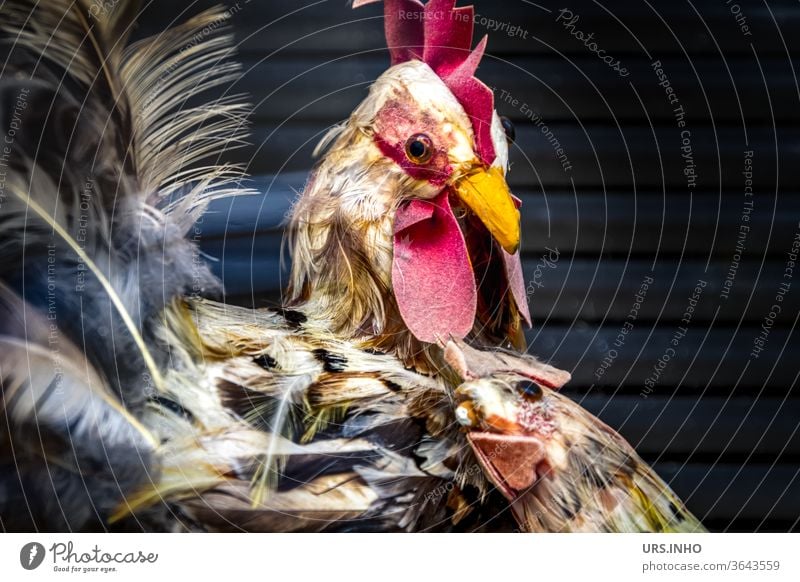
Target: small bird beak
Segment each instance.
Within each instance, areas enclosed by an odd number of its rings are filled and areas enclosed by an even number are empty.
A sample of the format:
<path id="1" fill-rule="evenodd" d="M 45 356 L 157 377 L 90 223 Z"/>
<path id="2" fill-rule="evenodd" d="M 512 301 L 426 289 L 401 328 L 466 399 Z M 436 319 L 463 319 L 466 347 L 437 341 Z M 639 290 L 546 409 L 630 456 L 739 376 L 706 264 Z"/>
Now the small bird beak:
<path id="1" fill-rule="evenodd" d="M 499 167 L 486 168 L 482 165 L 476 165 L 474 170 L 457 180 L 452 187 L 461 200 L 483 223 L 490 233 L 506 252 L 512 255 L 517 252 L 520 242 L 520 214 L 514 203 L 511 193 L 502 171 Z"/>

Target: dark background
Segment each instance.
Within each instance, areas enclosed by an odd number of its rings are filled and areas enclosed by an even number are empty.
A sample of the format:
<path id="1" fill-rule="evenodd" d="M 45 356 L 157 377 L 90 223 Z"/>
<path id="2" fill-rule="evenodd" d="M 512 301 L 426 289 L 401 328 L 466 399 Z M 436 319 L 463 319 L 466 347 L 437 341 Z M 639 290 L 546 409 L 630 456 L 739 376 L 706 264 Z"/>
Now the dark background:
<path id="1" fill-rule="evenodd" d="M 523 202 L 523 249 L 527 280 L 536 279 L 530 298 L 535 325 L 528 336 L 532 352 L 574 373 L 568 392 L 628 439 L 712 530 L 797 531 L 800 510 L 800 395 L 795 387 L 800 369 L 796 328 L 800 305 L 800 267 L 784 278 L 793 239 L 800 233 L 800 90 L 796 57 L 800 54 L 800 3 L 793 1 L 743 2 L 737 4 L 721 0 L 667 1 L 477 1 L 479 24 L 490 19 L 509 26 L 490 34 L 489 49 L 478 76 L 497 89 L 498 110 L 516 121 L 518 136 L 509 180 Z M 312 162 L 311 150 L 329 126 L 345 118 L 388 64 L 380 4 L 352 11 L 345 0 L 241 1 L 231 9 L 243 75 L 227 92 L 248 92 L 255 106 L 252 146 L 230 155 L 247 165 L 262 196 L 216 204 L 201 225 L 203 247 L 225 281 L 228 301 L 259 306 L 280 301 L 280 225 Z M 156 33 L 214 3 L 161 0 L 146 8 L 139 34 Z M 574 24 L 630 72 L 623 79 L 555 20 L 563 7 L 581 18 Z M 685 129 L 680 127 L 651 64 L 658 59 L 685 112 Z M 543 129 L 525 117 L 524 105 L 537 113 L 564 149 L 572 169 L 565 171 Z M 622 344 L 614 344 L 646 278 L 654 279 Z M 681 129 L 689 131 L 697 186 L 689 188 L 681 148 Z M 745 197 L 744 151 L 752 151 L 753 197 Z M 699 281 L 706 282 L 688 326 L 681 322 Z M 782 281 L 791 284 L 774 321 L 768 317 Z M 764 322 L 771 325 L 759 358 L 751 354 Z M 516 106 L 500 99 L 501 88 L 519 101 Z M 749 221 L 742 218 L 747 201 L 753 201 Z M 726 277 L 732 285 L 728 298 L 721 295 Z M 607 370 L 596 374 L 605 357 Z"/>

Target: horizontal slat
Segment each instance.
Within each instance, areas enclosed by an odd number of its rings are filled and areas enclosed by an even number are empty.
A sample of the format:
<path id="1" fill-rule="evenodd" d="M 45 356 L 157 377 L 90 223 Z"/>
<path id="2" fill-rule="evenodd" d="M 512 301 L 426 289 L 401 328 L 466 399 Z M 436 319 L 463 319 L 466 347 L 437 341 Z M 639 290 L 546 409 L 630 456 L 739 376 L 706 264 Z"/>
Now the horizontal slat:
<path id="1" fill-rule="evenodd" d="M 253 251 L 256 257 L 252 261 L 248 255 L 237 253 L 233 256 L 219 252 L 214 248 L 204 246 L 203 251 L 216 260 L 212 261 L 210 266 L 215 275 L 223 281 L 226 301 L 237 305 L 262 307 L 279 303 L 282 291 L 288 283 L 287 272 L 281 272 L 278 253 L 271 253 L 265 257 L 257 248 Z"/>
<path id="2" fill-rule="evenodd" d="M 681 326 L 674 324 L 654 328 L 640 326 L 628 333 L 622 346 L 616 346 L 620 324 L 608 324 L 602 327 L 579 322 L 572 326 L 550 325 L 534 328 L 528 335 L 531 353 L 572 372 L 571 387 L 577 389 L 593 385 L 614 387 L 621 386 L 637 391 L 653 382 L 651 396 L 670 395 L 674 390 L 703 389 L 724 390 L 729 393 L 747 388 L 763 389 L 773 393 L 785 394 L 796 381 L 795 355 L 800 347 L 797 335 L 787 330 L 771 329 L 764 349 L 757 358 L 751 358 L 754 340 L 760 331 L 759 327 L 736 328 L 716 327 L 708 332 L 707 326 L 698 322 L 673 346 L 672 341 Z M 606 358 L 611 358 L 608 366 L 598 375 L 598 371 Z M 616 350 L 616 359 L 609 350 Z"/>
<path id="3" fill-rule="evenodd" d="M 531 313 L 538 325 L 546 327 L 556 322 L 607 321 L 606 325 L 621 321 L 634 321 L 636 325 L 648 327 L 657 320 L 661 326 L 684 319 L 689 310 L 693 310 L 688 317 L 695 322 L 716 320 L 730 324 L 747 323 L 759 325 L 775 303 L 776 292 L 784 280 L 784 264 L 773 262 L 763 267 L 757 262 L 741 263 L 736 272 L 735 282 L 729 293 L 721 294 L 729 269 L 728 264 L 712 263 L 707 270 L 704 262 L 663 260 L 653 265 L 652 261 L 637 260 L 628 262 L 616 259 L 574 260 L 564 257 L 556 263 L 548 262 L 556 254 L 544 253 L 541 259 L 526 259 L 523 264 Z M 782 303 L 782 311 L 772 325 L 792 325 L 800 306 L 800 295 L 788 293 Z"/>
<path id="4" fill-rule="evenodd" d="M 716 53 L 718 46 L 727 53 L 751 53 L 750 42 L 754 44 L 760 54 L 784 53 L 785 49 L 778 31 L 782 31 L 786 43 L 792 52 L 799 51 L 797 35 L 791 34 L 800 24 L 795 4 L 789 0 L 771 0 L 768 5 L 741 4 L 752 36 L 744 36 L 725 2 L 694 2 L 699 15 L 685 3 L 646 3 L 635 0 L 618 0 L 613 3 L 594 3 L 589 0 L 578 0 L 569 3 L 569 8 L 580 17 L 575 29 L 594 34 L 599 46 L 613 54 L 640 54 L 643 48 L 656 53 Z M 241 1 L 234 10 L 242 51 L 325 52 L 347 53 L 366 50 L 384 50 L 381 5 L 350 10 L 347 3 L 337 0 L 295 3 Z M 490 34 L 490 51 L 503 54 L 524 52 L 551 53 L 555 50 L 583 55 L 587 49 L 555 20 L 564 4 L 553 0 L 531 3 L 520 0 L 497 2 L 477 0 L 478 24 L 476 35 Z M 177 15 L 184 11 L 184 16 L 215 4 L 216 0 L 200 0 L 189 5 L 175 0 L 151 2 L 145 13 L 144 34 L 160 32 Z M 508 27 L 517 26 L 523 33 L 511 36 L 491 25 L 492 20 Z M 237 6 L 233 0 L 228 1 L 229 6 Z"/>
<path id="5" fill-rule="evenodd" d="M 670 463 L 662 463 L 655 466 L 658 473 L 668 481 L 677 494 L 700 519 L 718 521 L 779 519 L 790 521 L 800 519 L 800 468 L 792 466 L 752 464 L 744 466 L 722 464 L 714 465 L 682 465 Z"/>
<path id="6" fill-rule="evenodd" d="M 660 188 L 665 184 L 671 189 L 690 190 L 684 172 L 686 163 L 682 157 L 680 131 L 675 127 L 622 127 L 616 129 L 601 125 L 553 125 L 548 128 L 559 142 L 566 156 L 560 160 L 546 134 L 531 123 L 518 126 L 516 145 L 512 149 L 512 170 L 508 179 L 513 186 L 572 188 L 573 182 L 576 187 L 630 188 L 633 192 L 641 188 Z M 800 130 L 778 128 L 777 139 L 772 129 L 749 129 L 749 146 L 744 145 L 742 129 L 712 129 L 705 127 L 692 130 L 691 142 L 694 167 L 698 175 L 694 190 L 714 190 L 721 186 L 732 189 L 743 188 L 744 149 L 755 150 L 753 182 L 765 197 L 772 194 L 776 177 L 776 163 L 780 164 L 780 180 L 783 188 L 800 187 L 800 173 L 787 170 L 800 156 Z M 311 124 L 287 124 L 277 126 L 256 126 L 251 138 L 257 147 L 231 152 L 224 156 L 248 165 L 251 172 L 272 174 L 306 169 L 312 161 L 312 151 L 327 130 L 326 126 Z"/>
<path id="7" fill-rule="evenodd" d="M 622 80 L 603 63 L 591 56 L 572 57 L 514 57 L 507 59 L 486 58 L 478 74 L 484 82 L 496 89 L 496 101 L 499 112 L 521 123 L 536 113 L 548 123 L 580 120 L 584 123 L 599 119 L 630 121 L 638 123 L 673 121 L 675 104 L 669 102 L 648 58 L 628 58 L 629 77 Z M 366 95 L 368 87 L 387 67 L 384 56 L 372 54 L 297 58 L 272 57 L 257 61 L 244 61 L 242 77 L 224 90 L 231 92 L 248 92 L 256 105 L 255 115 L 258 119 L 279 122 L 288 118 L 329 123 L 345 119 Z M 758 64 L 753 58 L 721 59 L 672 57 L 659 60 L 689 120 L 735 123 L 796 122 L 800 121 L 797 86 L 789 62 L 772 58 Z"/>
<path id="8" fill-rule="evenodd" d="M 762 191 L 755 200 L 746 200 L 742 192 L 700 193 L 688 194 L 679 190 L 640 193 L 612 191 L 607 194 L 583 189 L 575 192 L 547 189 L 542 193 L 528 194 L 522 189 L 523 251 L 536 254 L 546 247 L 555 248 L 568 254 L 572 252 L 591 254 L 607 253 L 622 257 L 627 256 L 685 255 L 705 259 L 712 255 L 729 263 L 737 252 L 744 256 L 761 258 L 766 254 L 781 256 L 788 250 L 797 231 L 800 214 L 800 199 L 786 190 L 776 197 L 773 193 Z M 746 201 L 754 203 L 746 221 L 742 218 Z M 748 229 L 740 242 L 741 226 Z"/>
<path id="9" fill-rule="evenodd" d="M 307 170 L 302 172 L 286 173 L 275 176 L 257 176 L 245 184 L 257 191 L 258 195 L 227 198 L 214 201 L 204 215 L 202 221 L 198 226 L 203 239 L 240 236 L 250 236 L 254 233 L 270 232 L 282 227 L 298 192 L 302 191 L 308 175 Z"/>
<path id="10" fill-rule="evenodd" d="M 665 455 L 693 455 L 702 454 L 714 457 L 727 455 L 758 456 L 800 455 L 800 399 L 758 398 L 734 398 L 708 397 L 697 399 L 678 395 L 672 398 L 659 396 L 655 397 L 586 395 L 569 393 L 580 404 L 623 435 L 640 454 L 658 458 Z"/>
<path id="11" fill-rule="evenodd" d="M 750 519 L 722 520 L 706 519 L 704 524 L 709 531 L 714 532 L 739 533 L 797 533 L 800 529 L 800 520 L 791 516 L 787 516 L 784 518 L 760 518 Z"/>

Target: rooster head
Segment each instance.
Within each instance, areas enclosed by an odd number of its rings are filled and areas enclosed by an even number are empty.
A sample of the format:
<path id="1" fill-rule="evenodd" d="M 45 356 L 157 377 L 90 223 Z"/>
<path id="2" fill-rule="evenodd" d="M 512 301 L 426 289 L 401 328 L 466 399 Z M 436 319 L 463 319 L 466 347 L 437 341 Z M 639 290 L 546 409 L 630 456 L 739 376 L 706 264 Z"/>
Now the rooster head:
<path id="1" fill-rule="evenodd" d="M 471 334 L 495 341 L 518 340 L 522 322 L 530 323 L 519 256 L 520 234 L 519 201 L 511 195 L 505 176 L 508 166 L 508 144 L 513 138 L 513 126 L 495 112 L 492 91 L 474 76 L 486 46 L 486 37 L 472 50 L 473 7 L 455 7 L 455 0 L 430 0 L 425 6 L 416 0 L 385 0 L 385 28 L 393 65 L 372 86 L 369 95 L 342 126 L 335 127 L 319 148 L 326 151 L 294 212 L 294 269 L 290 291 L 293 299 L 314 303 L 315 312 L 328 312 L 340 332 L 348 324 L 353 332 L 398 336 L 408 335 L 421 344 L 437 344 L 451 337 L 463 338 Z M 377 0 L 356 0 L 357 7 Z"/>

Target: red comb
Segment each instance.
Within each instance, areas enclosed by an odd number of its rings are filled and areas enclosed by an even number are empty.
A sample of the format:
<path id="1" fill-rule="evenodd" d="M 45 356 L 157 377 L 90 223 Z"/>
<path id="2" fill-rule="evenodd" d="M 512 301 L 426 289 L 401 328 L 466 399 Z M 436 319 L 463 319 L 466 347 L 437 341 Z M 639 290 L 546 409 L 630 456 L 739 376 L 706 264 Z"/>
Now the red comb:
<path id="1" fill-rule="evenodd" d="M 437 73 L 461 104 L 472 122 L 475 135 L 477 152 L 483 162 L 489 165 L 494 162 L 496 155 L 491 135 L 491 128 L 494 109 L 492 90 L 474 76 L 485 50 L 487 38 L 483 38 L 475 49 L 471 50 L 474 24 L 474 10 L 473 6 L 455 7 L 456 0 L 430 0 L 424 5 L 418 0 L 384 0 L 385 10 L 385 31 L 393 65 L 417 59 L 426 63 Z M 353 0 L 354 9 L 380 0 Z"/>

